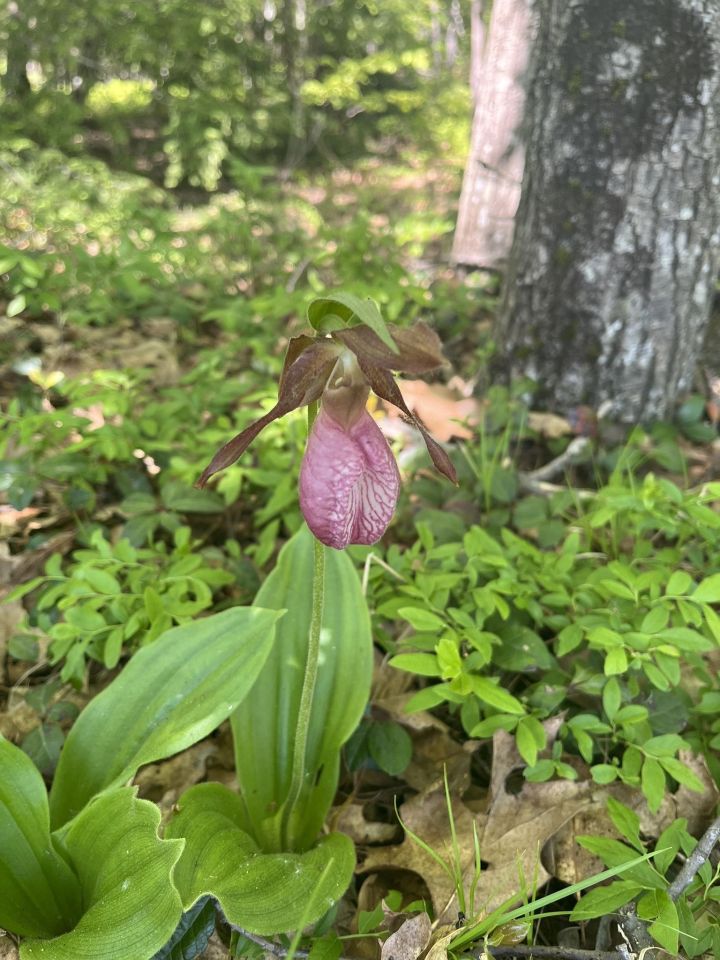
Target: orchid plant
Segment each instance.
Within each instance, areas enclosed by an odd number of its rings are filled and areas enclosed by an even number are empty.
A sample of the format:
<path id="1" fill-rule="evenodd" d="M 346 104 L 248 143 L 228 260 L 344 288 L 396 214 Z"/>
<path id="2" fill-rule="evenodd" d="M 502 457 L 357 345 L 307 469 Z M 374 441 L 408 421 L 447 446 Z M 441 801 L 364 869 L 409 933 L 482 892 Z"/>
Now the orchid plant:
<path id="1" fill-rule="evenodd" d="M 300 505 L 308 526 L 319 542 L 339 550 L 351 544 L 373 544 L 379 540 L 391 521 L 397 501 L 400 480 L 398 468 L 382 432 L 365 407 L 370 391 L 399 408 L 420 431 L 436 469 L 456 484 L 456 471 L 445 450 L 434 440 L 406 404 L 391 371 L 419 374 L 431 371 L 445 364 L 438 336 L 422 322 L 405 329 L 385 323 L 375 303 L 344 293 L 311 302 L 307 317 L 319 335 L 315 338 L 303 335 L 290 339 L 280 380 L 277 404 L 223 446 L 200 476 L 199 485 L 204 486 L 215 473 L 235 462 L 260 432 L 273 421 L 300 407 L 309 406 L 309 436 L 300 474 Z"/>
<path id="2" fill-rule="evenodd" d="M 290 340 L 275 407 L 220 449 L 200 478 L 200 484 L 238 458 L 265 425 L 297 407 L 308 405 L 310 432 L 300 476 L 300 501 L 307 524 L 288 541 L 251 607 L 237 607 L 169 631 L 136 654 L 116 679 L 86 707 L 66 739 L 49 796 L 30 758 L 0 736 L 0 926 L 22 937 L 20 960 L 73 960 L 79 956 L 121 960 L 148 960 L 166 944 L 181 917 L 212 895 L 230 922 L 250 932 L 266 935 L 300 929 L 320 918 L 348 887 L 355 865 L 354 845 L 339 832 L 320 835 L 337 788 L 341 748 L 359 724 L 370 692 L 373 652 L 369 613 L 356 571 L 343 547 L 377 542 L 391 521 L 399 491 L 399 471 L 386 440 L 365 407 L 370 389 L 399 408 L 420 428 L 435 466 L 453 481 L 456 475 L 447 455 L 409 411 L 390 371 L 425 372 L 443 363 L 438 337 L 421 323 L 407 330 L 385 325 L 375 304 L 344 293 L 312 302 L 308 315 L 318 337 L 300 336 Z M 170 756 L 200 739 L 229 717 L 233 732 L 239 792 L 216 783 L 202 783 L 183 794 L 161 840 L 158 834 L 160 811 L 128 785 L 141 765 Z"/>

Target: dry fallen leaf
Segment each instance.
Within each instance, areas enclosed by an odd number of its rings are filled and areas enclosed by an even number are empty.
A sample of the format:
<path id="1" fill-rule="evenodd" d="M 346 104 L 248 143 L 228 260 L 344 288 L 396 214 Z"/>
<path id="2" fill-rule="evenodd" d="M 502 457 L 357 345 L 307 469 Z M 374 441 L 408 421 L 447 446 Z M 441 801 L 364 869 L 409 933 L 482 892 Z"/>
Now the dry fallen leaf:
<path id="1" fill-rule="evenodd" d="M 555 414 L 547 412 L 531 411 L 528 414 L 527 424 L 530 429 L 549 439 L 555 439 L 564 436 L 571 435 L 575 432 L 568 420 Z"/>
<path id="2" fill-rule="evenodd" d="M 370 821 L 365 818 L 362 806 L 356 803 L 348 803 L 342 808 L 333 824 L 333 829 L 348 835 L 357 844 L 361 845 L 391 843 L 396 837 L 398 828 L 395 824 L 379 821 Z"/>
<path id="3" fill-rule="evenodd" d="M 184 791 L 194 784 L 204 780 L 209 759 L 214 756 L 217 750 L 214 739 L 208 738 L 198 743 L 179 754 L 166 760 L 143 767 L 134 779 L 139 788 L 139 797 L 156 801 L 164 815 L 168 813 Z"/>
<path id="4" fill-rule="evenodd" d="M 8 603 L 0 604 L 0 683 L 6 683 L 5 662 L 7 647 L 9 642 L 16 632 L 18 626 L 24 617 L 25 613 L 24 607 L 20 601 L 14 601 Z"/>
<path id="5" fill-rule="evenodd" d="M 426 913 L 421 913 L 404 921 L 396 932 L 386 939 L 381 948 L 381 960 L 416 960 L 428 945 L 431 934 L 431 921 Z"/>
<path id="6" fill-rule="evenodd" d="M 0 960 L 18 960 L 19 956 L 18 948 L 9 936 L 4 936 L 0 933 Z"/>
<path id="7" fill-rule="evenodd" d="M 399 384 L 403 396 L 409 409 L 419 418 L 436 440 L 447 443 L 451 438 L 470 439 L 474 435 L 471 426 L 478 423 L 481 417 L 479 401 L 472 397 L 463 397 L 455 391 L 441 384 L 429 384 L 421 380 L 401 380 Z M 386 406 L 388 419 L 399 419 L 400 415 L 396 407 Z"/>
<path id="8" fill-rule="evenodd" d="M 424 960 L 447 960 L 447 952 L 452 940 L 456 938 L 462 931 L 453 925 L 444 924 L 436 929 L 432 944 Z"/>
<path id="9" fill-rule="evenodd" d="M 476 889 L 476 909 L 487 912 L 518 893 L 524 876 L 526 883 L 541 886 L 551 877 L 540 861 L 540 852 L 549 839 L 591 801 L 591 788 L 588 782 L 554 781 L 546 783 L 524 783 L 519 793 L 513 795 L 506 790 L 506 780 L 511 771 L 522 764 L 513 738 L 502 730 L 494 735 L 493 772 L 487 812 L 475 816 L 456 793 L 451 797 L 461 868 L 467 892 L 474 868 L 473 822 L 477 829 L 484 868 Z M 407 834 L 401 845 L 370 850 L 362 868 L 362 872 L 379 871 L 388 868 L 411 870 L 421 876 L 428 886 L 438 922 L 455 922 L 458 911 L 454 882 L 441 865 Z M 445 861 L 451 862 L 452 840 L 443 787 L 434 785 L 431 789 L 412 798 L 401 807 L 401 820 Z"/>

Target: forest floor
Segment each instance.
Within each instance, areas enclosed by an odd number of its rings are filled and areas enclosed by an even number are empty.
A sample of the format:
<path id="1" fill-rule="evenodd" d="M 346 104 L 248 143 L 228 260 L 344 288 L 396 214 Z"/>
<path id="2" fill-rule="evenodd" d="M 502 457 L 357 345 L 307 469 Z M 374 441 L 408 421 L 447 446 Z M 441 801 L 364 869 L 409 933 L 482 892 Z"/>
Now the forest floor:
<path id="1" fill-rule="evenodd" d="M 462 476 L 458 490 L 446 489 L 430 471 L 419 442 L 395 410 L 380 403 L 374 412 L 399 456 L 406 483 L 397 518 L 372 567 L 367 550 L 352 553 L 366 582 L 377 642 L 372 700 L 360 733 L 349 743 L 330 825 L 353 838 L 358 854 L 358 876 L 332 922 L 343 939 L 343 955 L 370 960 L 390 955 L 380 941 L 425 907 L 445 933 L 463 923 L 455 880 L 426 847 L 456 859 L 466 880 L 472 875 L 477 836 L 484 868 L 475 883 L 475 912 L 487 913 L 519 892 L 560 892 L 603 868 L 602 854 L 576 843 L 577 836 L 617 837 L 608 799 L 632 811 L 649 846 L 681 818 L 695 837 L 707 826 L 720 799 L 715 712 L 720 658 L 712 621 L 685 620 L 704 643 L 659 655 L 656 675 L 638 654 L 637 682 L 617 685 L 623 709 L 637 708 L 635 733 L 603 695 L 603 684 L 616 675 L 591 637 L 571 651 L 558 642 L 562 615 L 601 567 L 618 587 L 587 601 L 585 613 L 620 617 L 639 630 L 624 604 L 634 571 L 683 569 L 697 581 L 720 570 L 720 407 L 711 394 L 689 397 L 675 423 L 634 431 L 597 421 L 592 410 L 533 411 L 527 385 L 491 386 L 487 370 L 497 278 L 487 274 L 460 275 L 446 265 L 459 183 L 457 169 L 372 159 L 353 169 L 279 185 L 260 174 L 240 188 L 191 204 L 131 175 L 111 173 L 102 163 L 41 152 L 14 167 L 12 190 L 0 206 L 9 242 L 0 252 L 11 282 L 0 324 L 0 405 L 9 426 L 0 449 L 0 591 L 6 594 L 48 573 L 65 586 L 50 597 L 48 581 L 0 606 L 0 734 L 24 748 L 50 783 L 64 738 L 78 713 L 116 674 L 144 639 L 135 634 L 111 650 L 110 636 L 127 613 L 95 594 L 91 608 L 104 622 L 103 643 L 56 629 L 88 600 L 76 589 L 106 543 L 109 557 L 124 537 L 141 553 L 157 589 L 188 541 L 201 561 L 208 592 L 182 594 L 197 615 L 250 601 L 299 518 L 295 489 L 303 426 L 298 415 L 268 430 L 268 438 L 208 493 L 192 486 L 216 446 L 247 421 L 272 397 L 287 338 L 302 330 L 307 301 L 330 287 L 374 296 L 390 322 L 428 321 L 441 333 L 452 366 L 430 382 L 410 381 L 403 388 L 410 407 L 452 454 Z M 470 603 L 466 533 L 473 528 L 492 540 L 525 599 L 483 626 L 494 636 L 491 667 L 535 719 L 525 740 L 504 713 L 470 695 L 407 714 L 406 705 L 429 681 L 389 662 L 416 637 L 430 649 L 399 590 L 423 572 L 436 578 L 430 610 Z M 230 726 L 174 757 L 142 768 L 136 779 L 140 792 L 168 816 L 184 791 L 205 779 L 235 785 Z M 573 950 L 595 947 L 597 923 L 566 919 L 578 901 L 572 893 L 554 905 L 566 914 L 535 921 L 532 942 Z M 623 756 L 632 745 L 675 736 L 675 775 L 643 791 L 639 776 L 624 775 Z M 574 582 L 557 583 L 554 564 L 574 536 Z M 508 923 L 497 930 L 496 946 L 525 940 L 529 928 Z M 144 589 L 118 566 L 120 586 L 134 596 Z M 217 932 L 206 957 L 227 957 Z M 394 960 L 409 960 L 413 950 L 394 942 Z M 0 937 L 0 958 L 13 953 Z"/>

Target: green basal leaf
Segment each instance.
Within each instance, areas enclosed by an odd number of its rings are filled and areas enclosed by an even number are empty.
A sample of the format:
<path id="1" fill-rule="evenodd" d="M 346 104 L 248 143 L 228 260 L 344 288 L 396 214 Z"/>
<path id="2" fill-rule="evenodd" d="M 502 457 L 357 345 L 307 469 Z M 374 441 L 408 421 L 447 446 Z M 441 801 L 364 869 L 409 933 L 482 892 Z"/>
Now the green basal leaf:
<path id="1" fill-rule="evenodd" d="M 52 940 L 29 940 L 21 946 L 21 960 L 145 960 L 162 947 L 173 933 L 182 914 L 180 897 L 172 882 L 172 872 L 183 848 L 182 840 L 159 840 L 160 811 L 153 803 L 135 798 L 133 789 L 121 788 L 98 797 L 83 810 L 70 827 L 64 839 L 65 849 L 79 876 L 84 912 L 72 930 Z"/>
<path id="2" fill-rule="evenodd" d="M 351 326 L 355 322 L 359 322 L 369 327 L 395 354 L 399 350 L 393 339 L 376 303 L 369 298 L 365 299 L 349 293 L 339 292 L 327 297 L 314 299 L 308 306 L 308 321 L 318 332 L 327 333 L 342 326 Z"/>
<path id="3" fill-rule="evenodd" d="M 132 777 L 141 765 L 172 755 L 205 737 L 233 712 L 253 685 L 272 645 L 276 622 L 283 612 L 252 607 L 238 607 L 170 630 L 151 645 L 140 650 L 108 688 L 91 701 L 71 730 L 62 751 L 50 797 L 52 825 L 56 829 L 77 815 L 93 796 Z"/>
<path id="4" fill-rule="evenodd" d="M 304 525 L 282 549 L 276 566 L 256 596 L 257 605 L 270 609 L 293 611 L 278 624 L 275 642 L 255 685 L 231 718 L 239 786 L 246 805 L 245 828 L 265 851 L 308 849 L 320 832 L 336 791 L 340 750 L 359 723 L 369 697 L 373 654 L 369 615 L 355 567 L 343 551 L 325 551 L 325 597 L 321 635 L 320 667 L 315 688 L 307 743 L 305 784 L 295 808 L 288 816 L 286 836 L 281 836 L 282 811 L 289 794 L 298 713 L 310 630 L 313 568 L 313 537 Z"/>
<path id="5" fill-rule="evenodd" d="M 0 890 L 0 927 L 22 936 L 54 936 L 70 928 L 79 914 L 81 902 L 80 884 L 73 871 L 57 850 L 51 838 L 47 792 L 39 771 L 27 754 L 0 736 Z"/>
<path id="6" fill-rule="evenodd" d="M 209 894 L 218 899 L 225 915 L 230 922 L 256 934 L 267 935 L 295 930 L 319 919 L 344 892 L 351 880 L 355 864 L 354 846 L 348 837 L 335 833 L 325 836 L 313 847 L 303 853 L 262 853 L 256 843 L 242 828 L 245 817 L 244 800 L 220 784 L 207 783 L 193 787 L 184 794 L 178 805 L 179 811 L 169 823 L 165 836 L 184 837 L 186 845 L 173 877 L 187 910 L 202 896 Z"/>

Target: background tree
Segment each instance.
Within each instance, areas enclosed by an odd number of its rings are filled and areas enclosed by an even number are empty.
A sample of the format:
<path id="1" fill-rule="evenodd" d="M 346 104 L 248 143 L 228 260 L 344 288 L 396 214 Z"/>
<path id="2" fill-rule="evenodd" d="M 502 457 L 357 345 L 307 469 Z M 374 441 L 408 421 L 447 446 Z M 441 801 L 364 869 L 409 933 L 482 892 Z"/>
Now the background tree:
<path id="1" fill-rule="evenodd" d="M 471 10 L 472 44 L 471 81 L 475 103 L 470 150 L 464 177 L 452 253 L 453 261 L 461 264 L 492 268 L 504 265 L 512 243 L 514 218 L 518 205 L 523 172 L 524 148 L 518 129 L 522 118 L 524 101 L 523 76 L 526 70 L 532 29 L 530 0 L 494 0 L 486 43 L 479 14 L 479 3 L 475 2 Z"/>
<path id="2" fill-rule="evenodd" d="M 678 396 L 691 387 L 709 316 L 717 272 L 720 223 L 720 1 L 712 0 L 606 0 L 601 4 L 591 1 L 538 0 L 539 31 L 532 55 L 526 116 L 526 167 L 497 338 L 510 371 L 529 375 L 539 383 L 540 400 L 559 408 L 613 400 L 615 416 L 628 421 L 665 417 Z"/>

